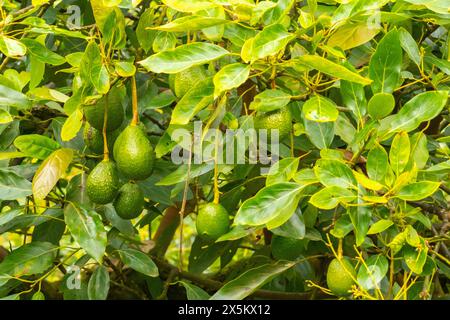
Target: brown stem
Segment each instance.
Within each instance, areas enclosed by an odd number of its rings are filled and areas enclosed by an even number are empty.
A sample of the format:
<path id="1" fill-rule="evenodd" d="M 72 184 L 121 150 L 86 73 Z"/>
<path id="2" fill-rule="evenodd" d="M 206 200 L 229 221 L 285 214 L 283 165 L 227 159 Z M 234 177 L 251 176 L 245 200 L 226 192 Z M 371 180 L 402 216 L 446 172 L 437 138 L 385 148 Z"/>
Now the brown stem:
<path id="1" fill-rule="evenodd" d="M 139 122 L 138 106 L 137 93 L 137 88 L 135 76 L 133 76 L 131 77 L 132 97 L 132 104 L 133 116 L 131 124 L 132 126 L 136 126 Z"/>

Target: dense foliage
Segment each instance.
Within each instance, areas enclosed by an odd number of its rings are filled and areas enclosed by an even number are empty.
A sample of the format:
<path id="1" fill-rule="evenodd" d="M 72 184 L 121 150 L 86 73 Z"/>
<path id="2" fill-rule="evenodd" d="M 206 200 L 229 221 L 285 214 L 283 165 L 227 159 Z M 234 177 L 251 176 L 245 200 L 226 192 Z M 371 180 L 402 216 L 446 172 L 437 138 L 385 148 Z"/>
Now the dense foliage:
<path id="1" fill-rule="evenodd" d="M 0 297 L 7 299 L 228 299 L 261 298 L 302 299 L 344 298 L 349 299 L 429 299 L 450 297 L 449 180 L 450 168 L 448 91 L 450 82 L 450 14 L 447 0 L 271 0 L 172 0 L 154 1 L 105 0 L 15 1 L 1 0 L 0 16 Z M 218 148 L 229 149 L 201 134 L 202 148 L 196 149 L 189 142 L 199 120 L 204 133 L 209 129 L 230 130 L 279 129 L 280 145 L 269 154 L 277 163 L 251 163 L 250 140 L 230 148 L 246 159 L 245 163 L 220 163 Z M 191 160 L 190 153 L 196 154 L 209 154 L 199 163 Z M 181 164 L 173 160 L 181 153 L 187 161 Z M 275 144 L 275 136 L 268 135 L 270 144 Z"/>

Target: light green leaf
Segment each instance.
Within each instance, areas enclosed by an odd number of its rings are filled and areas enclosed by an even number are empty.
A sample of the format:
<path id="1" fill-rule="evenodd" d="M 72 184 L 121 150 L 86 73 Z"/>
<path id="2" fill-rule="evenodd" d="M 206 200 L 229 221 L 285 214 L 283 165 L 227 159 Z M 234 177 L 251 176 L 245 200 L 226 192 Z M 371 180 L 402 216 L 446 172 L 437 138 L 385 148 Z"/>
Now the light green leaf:
<path id="1" fill-rule="evenodd" d="M 46 159 L 42 163 L 36 172 L 33 178 L 32 185 L 33 193 L 36 199 L 44 199 L 47 195 L 53 188 L 65 172 L 69 166 L 72 161 L 73 157 L 73 149 L 62 148 L 55 151 Z"/>
<path id="2" fill-rule="evenodd" d="M 392 94 L 380 92 L 373 95 L 368 104 L 368 112 L 373 119 L 381 119 L 389 115 L 393 110 L 395 106 L 395 100 Z"/>
<path id="3" fill-rule="evenodd" d="M 420 52 L 418 46 L 416 42 L 409 32 L 403 28 L 400 28 L 399 31 L 400 43 L 403 49 L 407 53 L 409 57 L 416 65 L 420 67 L 421 61 L 421 57 Z"/>
<path id="4" fill-rule="evenodd" d="M 297 171 L 299 163 L 300 158 L 284 158 L 272 165 L 266 178 L 266 186 L 267 186 L 282 182 L 288 182 L 293 179 Z"/>
<path id="5" fill-rule="evenodd" d="M 430 10 L 441 14 L 449 14 L 449 6 L 447 0 L 405 0 L 405 1 L 415 5 L 420 5 L 424 6 Z"/>
<path id="6" fill-rule="evenodd" d="M 322 123 L 308 120 L 304 118 L 304 124 L 306 133 L 311 142 L 319 149 L 324 149 L 329 147 L 333 141 L 335 133 L 335 122 L 328 122 Z"/>
<path id="7" fill-rule="evenodd" d="M 147 52 L 151 48 L 156 35 L 158 31 L 152 30 L 148 30 L 147 27 L 153 26 L 155 16 L 153 8 L 149 8 L 143 12 L 140 17 L 136 31 L 136 36 L 139 43 L 142 48 Z"/>
<path id="8" fill-rule="evenodd" d="M 264 28 L 262 31 L 255 36 L 251 46 L 251 54 L 250 54 L 252 62 L 269 56 L 273 56 L 285 48 L 288 43 L 295 37 L 293 34 L 289 33 L 283 25 L 279 24 L 274 24 Z"/>
<path id="9" fill-rule="evenodd" d="M 236 88 L 246 81 L 250 73 L 251 67 L 247 65 L 240 63 L 233 63 L 235 64 L 230 64 L 224 67 L 218 72 L 214 76 L 213 80 L 215 88 L 214 92 L 214 96 L 217 97 L 223 92 Z"/>
<path id="10" fill-rule="evenodd" d="M 186 16 L 174 20 L 166 24 L 159 26 L 151 28 L 153 29 L 160 30 L 170 32 L 180 32 L 197 31 L 206 28 L 210 27 L 224 24 L 229 22 L 229 20 L 219 18 L 202 16 L 194 15 Z"/>
<path id="11" fill-rule="evenodd" d="M 345 24 L 336 30 L 329 38 L 327 44 L 332 47 L 338 47 L 344 50 L 348 50 L 362 45 L 373 39 L 380 31 L 380 28 L 376 28 L 364 22 L 365 23 L 349 23 Z"/>
<path id="12" fill-rule="evenodd" d="M 401 77 L 402 55 L 402 51 L 401 46 L 399 46 L 400 41 L 397 29 L 393 29 L 383 37 L 381 41 L 378 44 L 377 48 L 370 61 L 369 68 L 369 77 L 373 80 L 372 87 L 373 94 L 381 92 L 388 93 L 393 93 L 399 83 Z"/>
<path id="13" fill-rule="evenodd" d="M 331 100 L 318 95 L 311 98 L 304 103 L 302 110 L 305 116 L 308 120 L 319 122 L 333 122 L 337 120 L 339 113 L 336 104 Z"/>
<path id="14" fill-rule="evenodd" d="M 61 137 L 62 141 L 69 141 L 76 137 L 83 123 L 83 114 L 79 107 L 77 110 L 70 115 L 65 121 L 61 131 Z"/>
<path id="15" fill-rule="evenodd" d="M 157 73 L 177 73 L 197 65 L 201 65 L 227 55 L 229 52 L 221 47 L 213 44 L 201 42 L 197 42 L 179 46 L 172 50 L 163 51 L 153 55 L 144 60 L 138 62 L 149 71 Z"/>
<path id="16" fill-rule="evenodd" d="M 211 296 L 205 291 L 199 287 L 196 286 L 190 283 L 183 281 L 178 281 L 179 284 L 184 285 L 182 286 L 186 289 L 187 299 L 190 300 L 208 300 Z"/>
<path id="17" fill-rule="evenodd" d="M 38 60 L 44 63 L 55 65 L 60 65 L 66 62 L 65 58 L 48 49 L 47 47 L 37 40 L 27 38 L 20 41 L 27 47 L 30 54 L 34 56 Z"/>
<path id="18" fill-rule="evenodd" d="M 210 300 L 240 300 L 250 295 L 259 288 L 279 274 L 289 269 L 296 264 L 292 262 L 280 261 L 273 264 L 266 264 L 249 270 L 240 275 L 236 278 L 228 282 L 211 297 Z"/>
<path id="19" fill-rule="evenodd" d="M 193 13 L 202 10 L 208 9 L 217 6 L 217 4 L 213 2 L 215 1 L 201 0 L 192 0 L 188 1 L 182 0 L 163 0 L 163 3 L 167 5 L 169 7 L 176 10 L 176 11 Z"/>
<path id="20" fill-rule="evenodd" d="M 331 187 L 326 187 L 317 192 L 310 198 L 309 203 L 316 207 L 320 209 L 329 210 L 334 208 L 341 203 L 342 204 L 346 204 L 353 201 L 357 198 L 356 194 L 350 190 L 337 186 L 329 186 Z"/>
<path id="21" fill-rule="evenodd" d="M 177 43 L 177 39 L 175 35 L 173 33 L 161 31 L 158 31 L 154 39 L 152 46 L 153 51 L 156 53 L 168 50 L 171 50 L 175 48 Z"/>
<path id="22" fill-rule="evenodd" d="M 103 63 L 101 54 L 100 49 L 95 42 L 90 42 L 86 48 L 82 61 L 80 68 L 80 74 L 83 80 L 90 84 L 94 86 L 99 93 L 104 94 L 108 92 L 110 88 L 109 75 L 107 70 Z"/>
<path id="23" fill-rule="evenodd" d="M 35 158 L 42 160 L 46 159 L 46 158 L 56 150 L 60 148 L 59 143 L 52 139 L 43 135 L 33 134 L 23 135 L 17 137 L 14 142 L 15 147 L 21 151 L 25 156 Z"/>
<path id="24" fill-rule="evenodd" d="M 18 91 L 12 89 L 6 86 L 0 84 L 0 106 L 5 106 L 14 107 L 18 109 L 27 109 L 31 107 L 31 102 L 26 95 L 25 95 Z"/>
<path id="25" fill-rule="evenodd" d="M 389 154 L 389 159 L 391 167 L 396 175 L 398 176 L 402 173 L 406 166 L 409 160 L 410 150 L 410 142 L 408 134 L 405 132 L 399 132 L 394 138 L 392 142 L 391 147 Z"/>
<path id="26" fill-rule="evenodd" d="M 368 175 L 371 179 L 384 184 L 384 179 L 388 171 L 389 167 L 388 159 L 388 155 L 384 148 L 380 145 L 376 145 L 374 148 L 369 151 L 367 161 L 367 169 Z"/>
<path id="27" fill-rule="evenodd" d="M 12 57 L 18 57 L 23 56 L 26 54 L 26 50 L 27 50 L 26 46 L 20 42 L 12 38 L 7 37 L 1 34 L 0 39 L 0 50 L 5 56 Z"/>
<path id="28" fill-rule="evenodd" d="M 133 63 L 124 61 L 119 61 L 114 63 L 116 73 L 120 76 L 123 77 L 130 77 L 134 75 L 136 71 L 136 68 Z"/>
<path id="29" fill-rule="evenodd" d="M 319 159 L 316 163 L 314 170 L 316 175 L 321 183 L 326 186 L 337 186 L 345 188 L 356 188 L 357 182 L 351 170 L 348 166 L 341 162 L 336 160 L 323 159 Z"/>
<path id="30" fill-rule="evenodd" d="M 107 241 L 107 235 L 100 215 L 93 210 L 89 210 L 76 203 L 70 202 L 64 209 L 65 222 L 71 234 L 76 242 L 92 257 L 97 261 L 101 263 L 106 247 Z"/>
<path id="31" fill-rule="evenodd" d="M 409 184 L 403 187 L 397 192 L 396 197 L 397 197 L 403 200 L 410 201 L 416 201 L 421 200 L 435 193 L 440 186 L 440 182 L 424 181 L 420 181 L 422 182 L 417 182 Z"/>
<path id="32" fill-rule="evenodd" d="M 291 96 L 283 91 L 278 89 L 268 89 L 256 95 L 250 105 L 250 110 L 255 110 L 261 112 L 268 112 L 280 109 L 287 105 L 291 101 Z"/>
<path id="33" fill-rule="evenodd" d="M 424 240 L 422 238 L 421 241 L 422 245 L 421 248 L 417 248 L 406 246 L 403 252 L 403 257 L 406 264 L 410 270 L 416 274 L 421 274 L 427 259 L 428 248 Z"/>
<path id="34" fill-rule="evenodd" d="M 384 231 L 394 224 L 392 220 L 382 219 L 371 225 L 367 233 L 369 235 L 380 233 Z"/>
<path id="35" fill-rule="evenodd" d="M 142 252 L 137 250 L 131 249 L 121 249 L 117 250 L 119 254 L 121 259 L 124 263 L 124 264 L 137 271 L 145 275 L 152 277 L 157 277 L 159 274 L 158 269 L 156 265 L 149 256 Z"/>
<path id="36" fill-rule="evenodd" d="M 0 110 L 0 125 L 9 123 L 13 121 L 13 118 L 7 110 L 1 109 Z"/>
<path id="37" fill-rule="evenodd" d="M 293 59 L 293 62 L 297 62 L 303 65 L 312 69 L 315 69 L 321 72 L 336 78 L 364 85 L 371 84 L 372 80 L 363 77 L 357 73 L 350 70 L 343 66 L 329 60 L 320 56 L 314 55 L 304 55 L 297 58 Z"/>
<path id="38" fill-rule="evenodd" d="M 171 125 L 183 125 L 188 124 L 191 119 L 200 111 L 206 107 L 214 101 L 213 94 L 214 96 L 214 86 L 212 78 L 207 78 L 196 83 L 181 99 L 177 104 L 172 112 Z"/>
<path id="39" fill-rule="evenodd" d="M 370 226 L 372 214 L 372 207 L 366 206 L 362 206 L 362 200 L 358 199 L 358 206 L 353 206 L 348 209 L 349 216 L 351 220 L 354 227 L 354 231 L 356 240 L 356 246 L 360 246 L 364 241 Z"/>
<path id="40" fill-rule="evenodd" d="M 385 256 L 381 255 L 373 255 L 366 259 L 365 264 L 361 265 L 358 271 L 357 278 L 358 283 L 363 289 L 367 290 L 371 290 L 379 287 L 380 282 L 384 278 L 387 273 L 389 265 L 388 261 Z"/>
<path id="41" fill-rule="evenodd" d="M 397 114 L 389 116 L 381 120 L 378 131 L 378 135 L 384 140 L 390 137 L 392 133 L 403 131 L 409 132 L 417 128 L 422 122 L 430 120 L 436 117 L 442 110 L 446 104 L 448 97 L 448 91 L 428 91 L 415 96 L 404 105 Z"/>

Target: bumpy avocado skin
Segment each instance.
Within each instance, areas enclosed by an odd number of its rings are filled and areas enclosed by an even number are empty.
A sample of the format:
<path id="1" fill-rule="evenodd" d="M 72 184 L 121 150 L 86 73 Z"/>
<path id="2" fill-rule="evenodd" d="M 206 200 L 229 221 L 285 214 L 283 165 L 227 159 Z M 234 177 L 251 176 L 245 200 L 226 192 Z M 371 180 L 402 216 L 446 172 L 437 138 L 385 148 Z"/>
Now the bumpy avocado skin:
<path id="1" fill-rule="evenodd" d="M 292 129 L 292 116 L 288 108 L 284 107 L 279 110 L 267 113 L 261 114 L 257 114 L 254 120 L 254 126 L 256 130 L 264 129 L 268 129 L 267 135 L 270 142 L 271 138 L 271 129 L 279 129 L 279 140 L 286 138 L 290 133 Z"/>
<path id="2" fill-rule="evenodd" d="M 109 203 L 113 201 L 117 194 L 119 183 L 119 179 L 117 170 L 116 166 L 114 162 L 110 160 L 104 160 L 97 164 L 97 165 L 88 176 L 86 189 L 88 196 L 93 203 L 100 204 L 105 204 Z"/>
<path id="3" fill-rule="evenodd" d="M 113 87 L 110 91 L 108 95 L 108 108 L 107 127 L 107 131 L 110 132 L 115 130 L 120 127 L 124 119 L 124 110 L 122 104 L 122 102 L 125 96 L 125 87 Z M 106 96 L 102 96 L 95 104 L 91 105 L 85 105 L 83 109 L 85 117 L 91 126 L 98 130 L 102 131 L 103 127 L 104 115 L 104 110 L 106 102 Z"/>
<path id="4" fill-rule="evenodd" d="M 227 210 L 220 204 L 209 203 L 200 206 L 199 209 L 196 221 L 196 227 L 198 235 L 205 241 L 212 242 L 216 240 L 221 236 L 225 234 L 229 231 L 229 216 Z"/>
<path id="5" fill-rule="evenodd" d="M 129 182 L 122 186 L 113 204 L 117 214 L 122 218 L 127 220 L 135 218 L 139 216 L 143 209 L 144 203 L 144 197 L 143 193 L 141 189 L 137 184 Z"/>
<path id="6" fill-rule="evenodd" d="M 171 77 L 169 75 L 169 81 L 172 90 L 179 99 L 186 94 L 188 90 L 192 88 L 196 83 L 206 78 L 207 74 L 204 67 L 200 66 L 196 66 L 180 72 Z"/>
<path id="7" fill-rule="evenodd" d="M 119 171 L 127 178 L 133 180 L 143 180 L 150 176 L 152 172 L 154 160 L 154 150 L 143 129 L 138 126 L 133 125 L 129 125 L 118 137 L 114 145 L 114 158 L 117 164 Z"/>
<path id="8" fill-rule="evenodd" d="M 329 265 L 327 273 L 327 283 L 328 287 L 335 295 L 340 296 L 347 296 L 351 293 L 349 291 L 354 283 L 351 274 L 355 279 L 356 274 L 353 266 L 347 258 L 343 257 L 340 262 L 338 259 L 333 259 Z"/>
<path id="9" fill-rule="evenodd" d="M 89 123 L 86 123 L 83 133 L 84 140 L 87 147 L 95 154 L 100 155 L 104 153 L 103 146 L 104 146 L 103 141 L 103 137 L 102 132 L 89 125 Z M 112 131 L 107 134 L 108 145 L 108 149 L 111 150 L 113 149 L 113 146 L 120 132 L 121 131 L 117 130 Z"/>

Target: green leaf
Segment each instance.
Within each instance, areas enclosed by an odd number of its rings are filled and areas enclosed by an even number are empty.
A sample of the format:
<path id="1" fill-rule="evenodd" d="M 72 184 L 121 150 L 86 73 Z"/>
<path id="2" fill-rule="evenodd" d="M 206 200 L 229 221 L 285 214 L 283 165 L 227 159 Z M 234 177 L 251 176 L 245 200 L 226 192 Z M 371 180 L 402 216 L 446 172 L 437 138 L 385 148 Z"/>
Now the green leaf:
<path id="1" fill-rule="evenodd" d="M 240 300 L 245 298 L 250 295 L 259 288 L 279 274 L 289 269 L 295 265 L 293 262 L 279 261 L 273 264 L 266 264 L 249 270 L 243 273 L 236 278 L 228 282 L 211 297 L 210 300 Z"/>
<path id="2" fill-rule="evenodd" d="M 217 42 L 221 41 L 224 34 L 226 24 L 220 24 L 215 26 L 204 28 L 201 30 L 208 40 L 213 41 L 217 41 Z M 225 20 L 227 16 L 226 17 L 225 11 L 223 7 L 218 6 L 218 7 L 211 8 L 203 10 L 197 13 L 203 16 L 216 18 Z"/>
<path id="3" fill-rule="evenodd" d="M 45 63 L 44 63 L 40 61 L 35 57 L 34 56 L 30 56 L 30 72 L 32 75 L 29 85 L 30 90 L 34 89 L 35 88 L 40 84 L 43 79 L 45 72 Z"/>
<path id="4" fill-rule="evenodd" d="M 395 106 L 395 100 L 392 94 L 380 92 L 373 95 L 368 104 L 368 112 L 370 116 L 374 119 L 381 119 L 391 114 Z"/>
<path id="5" fill-rule="evenodd" d="M 36 172 L 33 178 L 32 185 L 33 193 L 36 199 L 44 199 L 47 195 L 50 192 L 67 169 L 72 161 L 73 157 L 73 150 L 65 148 L 54 151 L 47 159 L 45 159 L 42 163 Z"/>
<path id="6" fill-rule="evenodd" d="M 333 122 L 337 120 L 339 113 L 336 104 L 331 100 L 318 95 L 311 98 L 305 102 L 302 109 L 306 119 L 313 121 L 320 122 Z"/>
<path id="7" fill-rule="evenodd" d="M 286 222 L 280 226 L 271 230 L 273 234 L 285 237 L 297 239 L 305 239 L 306 228 L 304 219 L 300 208 L 297 208 L 296 212 Z"/>
<path id="8" fill-rule="evenodd" d="M 183 125 L 188 124 L 191 119 L 200 111 L 206 107 L 214 101 L 214 86 L 212 78 L 207 78 L 196 83 L 181 99 L 177 104 L 172 112 L 172 116 L 170 124 L 175 125 Z"/>
<path id="9" fill-rule="evenodd" d="M 392 142 L 391 147 L 389 154 L 389 159 L 391 167 L 396 175 L 398 176 L 402 173 L 406 166 L 409 160 L 410 150 L 410 142 L 408 134 L 405 132 L 399 132 L 394 138 Z"/>
<path id="10" fill-rule="evenodd" d="M 31 101 L 28 99 L 29 98 L 20 92 L 12 89 L 0 84 L 0 106 L 6 106 L 13 107 L 19 109 L 27 109 L 31 107 Z"/>
<path id="11" fill-rule="evenodd" d="M 199 287 L 196 286 L 190 283 L 183 281 L 178 281 L 177 283 L 181 284 L 186 289 L 187 299 L 188 300 L 208 300 L 211 296 L 205 291 Z"/>
<path id="12" fill-rule="evenodd" d="M 268 112 L 280 109 L 287 105 L 291 101 L 291 96 L 283 91 L 278 89 L 268 89 L 256 95 L 250 105 L 250 110 L 255 110 L 261 112 Z"/>
<path id="13" fill-rule="evenodd" d="M 428 248 L 424 240 L 421 238 L 421 244 L 422 244 L 421 248 L 417 248 L 406 246 L 403 251 L 403 257 L 406 264 L 411 271 L 418 275 L 423 272 L 423 268 L 426 262 L 427 258 Z"/>
<path id="14" fill-rule="evenodd" d="M 358 283 L 363 289 L 367 290 L 371 290 L 376 288 L 380 288 L 379 285 L 381 281 L 385 276 L 389 268 L 389 263 L 385 256 L 381 255 L 373 255 L 366 259 L 365 264 L 361 265 L 358 271 L 357 278 Z"/>
<path id="15" fill-rule="evenodd" d="M 136 36 L 139 43 L 142 48 L 147 52 L 152 48 L 153 41 L 157 33 L 155 30 L 150 30 L 146 28 L 153 25 L 154 21 L 154 8 L 148 8 L 140 17 L 136 31 Z"/>
<path id="16" fill-rule="evenodd" d="M 362 122 L 362 119 L 365 115 L 367 111 L 367 102 L 363 85 L 355 83 L 348 81 L 342 80 L 340 84 L 340 92 L 345 106 L 350 109 L 358 122 Z"/>
<path id="17" fill-rule="evenodd" d="M 418 201 L 430 196 L 436 192 L 440 185 L 440 182 L 424 181 L 418 182 L 412 183 L 402 187 L 396 194 L 396 198 L 397 197 L 403 200 L 410 201 Z"/>
<path id="18" fill-rule="evenodd" d="M 284 158 L 272 165 L 270 169 L 266 178 L 266 186 L 272 185 L 278 183 L 284 182 L 288 182 L 293 179 L 297 171 L 299 163 L 300 158 Z"/>
<path id="19" fill-rule="evenodd" d="M 367 159 L 367 172 L 370 179 L 383 183 L 384 183 L 384 179 L 388 171 L 389 166 L 388 159 L 388 155 L 384 148 L 380 145 L 376 145 L 374 148 L 369 151 Z"/>
<path id="20" fill-rule="evenodd" d="M 222 57 L 228 54 L 229 52 L 221 47 L 213 44 L 201 42 L 192 43 L 179 46 L 174 49 L 160 52 L 151 56 L 146 59 L 138 62 L 149 71 L 157 73 L 177 73 L 187 69 L 193 66 L 204 64 Z"/>
<path id="21" fill-rule="evenodd" d="M 367 233 L 368 235 L 380 233 L 384 231 L 394 224 L 392 220 L 382 219 L 371 225 Z"/>
<path id="22" fill-rule="evenodd" d="M 316 207 L 320 209 L 329 210 L 335 208 L 338 204 L 343 203 L 341 204 L 346 204 L 353 201 L 357 198 L 356 194 L 350 190 L 337 186 L 330 186 L 324 188 L 317 192 L 310 198 L 309 203 Z"/>
<path id="23" fill-rule="evenodd" d="M 390 137 L 392 133 L 403 131 L 409 132 L 417 128 L 422 122 L 430 120 L 436 117 L 442 110 L 446 104 L 448 97 L 448 91 L 428 91 L 415 96 L 404 105 L 397 114 L 389 116 L 381 120 L 378 131 L 378 135 L 384 140 Z"/>
<path id="24" fill-rule="evenodd" d="M 79 107 L 77 108 L 65 121 L 61 131 L 61 137 L 62 141 L 69 141 L 76 137 L 83 124 L 83 114 Z"/>
<path id="25" fill-rule="evenodd" d="M 167 5 L 169 7 L 176 10 L 176 11 L 185 12 L 189 12 L 191 13 L 207 9 L 212 8 L 218 5 L 212 1 L 204 0 L 191 0 L 187 2 L 188 1 L 182 0 L 163 0 L 163 3 Z"/>
<path id="26" fill-rule="evenodd" d="M 90 42 L 86 48 L 82 61 L 80 68 L 80 74 L 83 80 L 87 82 L 88 84 L 92 84 L 95 88 L 100 94 L 105 94 L 109 91 L 110 87 L 109 76 L 107 69 L 103 63 L 101 54 L 100 49 L 95 42 Z"/>
<path id="27" fill-rule="evenodd" d="M 76 242 L 92 257 L 97 261 L 101 262 L 106 248 L 107 240 L 107 235 L 100 215 L 93 210 L 89 210 L 78 204 L 71 202 L 64 208 L 65 222 L 71 234 Z"/>
<path id="28" fill-rule="evenodd" d="M 429 66 L 430 64 L 430 68 L 437 67 L 443 72 L 448 75 L 450 75 L 450 61 L 448 60 L 440 59 L 431 54 L 427 54 L 426 56 L 425 54 L 424 60 Z"/>
<path id="29" fill-rule="evenodd" d="M 400 28 L 399 31 L 400 43 L 403 49 L 407 53 L 409 57 L 416 65 L 420 67 L 421 63 L 421 57 L 420 52 L 418 46 L 416 42 L 409 32 L 403 28 Z"/>
<path id="30" fill-rule="evenodd" d="M 424 6 L 430 10 L 441 14 L 449 14 L 449 6 L 447 0 L 405 0 L 405 1 L 415 5 L 420 5 Z"/>
<path id="31" fill-rule="evenodd" d="M 213 80 L 215 88 L 214 92 L 214 96 L 217 97 L 223 92 L 236 88 L 246 81 L 250 73 L 251 67 L 247 65 L 240 63 L 233 63 L 235 64 L 230 64 L 224 67 L 218 72 L 214 76 Z"/>
<path id="32" fill-rule="evenodd" d="M 89 279 L 88 288 L 88 294 L 89 300 L 106 300 L 107 298 L 110 286 L 110 279 L 109 274 L 107 270 L 104 266 L 100 265 L 96 269 Z"/>
<path id="33" fill-rule="evenodd" d="M 293 34 L 289 33 L 283 25 L 279 24 L 274 24 L 266 27 L 252 39 L 250 54 L 251 61 L 253 62 L 257 60 L 262 59 L 269 56 L 273 56 L 285 48 L 288 43 L 295 37 Z"/>
<path id="34" fill-rule="evenodd" d="M 7 256 L 0 265 L 0 275 L 7 275 L 17 277 L 22 277 L 28 275 L 40 274 L 50 268 L 53 264 L 54 259 L 56 258 L 57 248 L 53 244 L 46 242 L 40 242 L 36 241 L 24 245 L 15 250 Z"/>
<path id="35" fill-rule="evenodd" d="M 349 207 L 348 213 L 354 227 L 354 231 L 356 240 L 356 245 L 359 246 L 363 243 L 368 231 L 371 222 L 372 212 L 372 207 L 362 206 L 361 200 L 358 201 L 359 206 Z"/>
<path id="36" fill-rule="evenodd" d="M 307 168 L 303 169 L 302 169 L 297 172 L 296 173 L 293 178 L 295 182 L 305 186 L 312 184 L 318 183 L 319 181 L 316 176 L 313 169 Z"/>
<path id="37" fill-rule="evenodd" d="M 177 44 L 177 39 L 175 35 L 173 33 L 161 31 L 160 32 L 159 30 L 154 39 L 152 47 L 153 51 L 156 53 L 168 50 L 171 50 L 175 48 Z"/>
<path id="38" fill-rule="evenodd" d="M 410 161 L 412 161 L 418 169 L 423 169 L 426 165 L 429 158 L 428 144 L 427 137 L 423 132 L 418 132 L 411 136 L 411 146 L 412 146 L 411 150 Z"/>
<path id="39" fill-rule="evenodd" d="M 293 213 L 297 206 L 299 199 L 298 195 L 299 195 L 303 188 L 300 184 L 286 182 L 271 185 L 262 189 L 253 197 L 247 200 L 242 204 L 237 213 L 234 222 L 235 225 L 258 226 L 268 223 L 282 214 Z"/>
<path id="40" fill-rule="evenodd" d="M 187 176 L 187 169 L 188 165 L 186 164 L 180 166 L 173 172 L 166 176 L 155 184 L 158 186 L 164 186 L 173 185 L 186 180 Z M 191 164 L 191 170 L 189 175 L 190 179 L 200 176 L 204 174 L 213 170 L 215 165 L 208 163 L 201 164 Z"/>
<path id="41" fill-rule="evenodd" d="M 60 65 L 66 62 L 65 58 L 50 50 L 47 47 L 37 40 L 27 38 L 20 40 L 28 49 L 31 55 L 41 62 L 53 65 Z"/>
<path id="42" fill-rule="evenodd" d="M 14 200 L 18 199 L 23 198 L 32 194 L 31 185 L 29 181 L 22 177 L 12 172 L 0 170 L 0 200 Z"/>
<path id="43" fill-rule="evenodd" d="M 336 160 L 320 159 L 316 162 L 314 169 L 316 175 L 321 183 L 326 186 L 337 186 L 345 188 L 356 188 L 357 184 L 356 180 L 351 170 L 348 166 L 341 162 Z"/>
<path id="44" fill-rule="evenodd" d="M 345 24 L 337 29 L 329 38 L 327 44 L 332 47 L 338 47 L 344 50 L 348 50 L 362 45 L 373 39 L 380 31 L 380 28 L 376 28 L 365 23 L 360 23 L 349 23 Z"/>
<path id="45" fill-rule="evenodd" d="M 15 147 L 21 151 L 25 156 L 35 158 L 42 160 L 46 159 L 51 153 L 60 148 L 60 145 L 54 140 L 48 137 L 42 135 L 34 134 L 30 134 L 28 135 L 22 135 L 17 137 L 14 142 Z"/>
<path id="46" fill-rule="evenodd" d="M 315 55 L 304 55 L 292 60 L 312 69 L 314 69 L 338 79 L 346 80 L 350 82 L 358 83 L 363 85 L 367 85 L 371 83 L 371 80 L 363 77 L 357 73 L 350 70 L 343 66 L 333 62 L 325 58 Z"/>
<path id="47" fill-rule="evenodd" d="M 350 218 L 348 214 L 344 215 L 342 215 L 336 222 L 333 229 L 329 232 L 335 237 L 341 239 L 343 238 L 354 229 L 354 227 Z"/>
<path id="48" fill-rule="evenodd" d="M 120 76 L 123 77 L 129 77 L 133 76 L 136 72 L 136 68 L 133 63 L 124 61 L 118 61 L 114 63 L 116 73 Z"/>
<path id="49" fill-rule="evenodd" d="M 149 256 L 142 252 L 134 249 L 121 249 L 117 250 L 119 254 L 121 259 L 124 263 L 124 264 L 128 266 L 134 270 L 151 277 L 157 277 L 159 274 L 158 269 L 156 265 Z"/>
<path id="50" fill-rule="evenodd" d="M 257 228 L 244 226 L 240 225 L 236 225 L 238 226 L 233 227 L 229 232 L 221 236 L 216 242 L 229 241 L 237 240 L 245 237 L 253 233 Z"/>
<path id="51" fill-rule="evenodd" d="M 373 94 L 381 92 L 388 93 L 392 93 L 397 87 L 401 78 L 402 54 L 402 50 L 399 45 L 400 41 L 397 29 L 393 29 L 384 36 L 378 44 L 377 48 L 370 61 L 369 68 L 369 77 L 373 80 L 372 87 Z"/>
<path id="52" fill-rule="evenodd" d="M 3 109 L 0 109 L 0 125 L 9 123 L 13 121 L 14 120 L 12 116 L 11 116 L 9 112 Z"/>
<path id="53" fill-rule="evenodd" d="M 0 50 L 5 56 L 12 57 L 17 57 L 24 56 L 26 53 L 27 49 L 25 45 L 18 41 L 12 38 L 7 37 L 1 34 L 0 39 Z"/>
<path id="54" fill-rule="evenodd" d="M 305 130 L 308 137 L 313 144 L 319 149 L 325 149 L 329 147 L 333 141 L 335 133 L 335 122 L 328 122 L 322 123 L 308 120 L 304 119 Z"/>
<path id="55" fill-rule="evenodd" d="M 171 32 L 180 32 L 197 31 L 206 28 L 210 27 L 224 24 L 229 22 L 228 20 L 219 18 L 202 16 L 194 15 L 186 16 L 174 20 L 166 24 L 151 28 L 153 29 Z"/>

